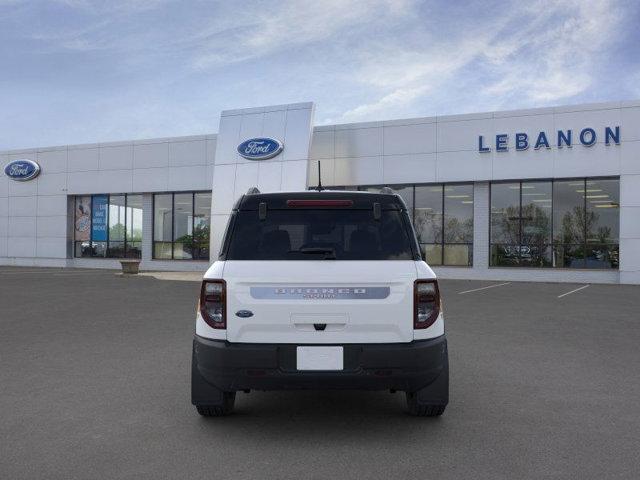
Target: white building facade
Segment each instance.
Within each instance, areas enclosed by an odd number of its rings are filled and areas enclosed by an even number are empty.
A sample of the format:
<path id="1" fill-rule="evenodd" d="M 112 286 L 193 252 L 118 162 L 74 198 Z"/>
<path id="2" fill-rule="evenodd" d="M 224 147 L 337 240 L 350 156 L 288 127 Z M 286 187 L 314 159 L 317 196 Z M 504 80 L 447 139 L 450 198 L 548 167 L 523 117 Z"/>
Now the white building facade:
<path id="1" fill-rule="evenodd" d="M 323 126 L 313 125 L 314 104 L 306 103 L 226 111 L 221 114 L 218 134 L 32 149 L 0 152 L 0 265 L 119 268 L 118 258 L 142 258 L 141 268 L 149 270 L 204 270 L 215 259 L 228 215 L 236 199 L 254 185 L 262 191 L 298 191 L 317 186 L 320 161 L 323 186 L 341 189 L 374 189 L 390 185 L 406 200 L 425 258 L 442 278 L 557 281 L 640 284 L 640 100 L 609 103 Z M 251 140 L 260 157 L 261 145 L 279 145 L 281 149 L 267 159 L 244 158 Z"/>

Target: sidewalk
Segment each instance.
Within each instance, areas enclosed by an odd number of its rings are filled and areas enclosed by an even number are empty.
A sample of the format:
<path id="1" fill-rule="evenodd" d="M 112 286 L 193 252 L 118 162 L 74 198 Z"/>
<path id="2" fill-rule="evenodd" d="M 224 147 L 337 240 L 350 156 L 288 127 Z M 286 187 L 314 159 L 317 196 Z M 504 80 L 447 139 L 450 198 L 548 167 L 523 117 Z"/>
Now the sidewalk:
<path id="1" fill-rule="evenodd" d="M 168 272 L 161 271 L 157 272 L 141 272 L 137 274 L 140 276 L 148 276 L 153 277 L 159 280 L 182 281 L 201 282 L 203 277 L 203 272 Z"/>

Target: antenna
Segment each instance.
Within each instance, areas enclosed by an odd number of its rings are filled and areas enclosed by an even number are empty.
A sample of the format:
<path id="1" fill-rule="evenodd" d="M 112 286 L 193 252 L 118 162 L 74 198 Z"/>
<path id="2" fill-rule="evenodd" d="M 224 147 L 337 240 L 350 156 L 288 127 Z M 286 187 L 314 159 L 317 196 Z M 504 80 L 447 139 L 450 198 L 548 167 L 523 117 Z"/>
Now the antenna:
<path id="1" fill-rule="evenodd" d="M 321 183 L 321 162 L 319 161 L 317 162 L 318 166 L 318 185 L 316 188 L 316 190 L 320 192 L 320 191 L 324 190 Z"/>

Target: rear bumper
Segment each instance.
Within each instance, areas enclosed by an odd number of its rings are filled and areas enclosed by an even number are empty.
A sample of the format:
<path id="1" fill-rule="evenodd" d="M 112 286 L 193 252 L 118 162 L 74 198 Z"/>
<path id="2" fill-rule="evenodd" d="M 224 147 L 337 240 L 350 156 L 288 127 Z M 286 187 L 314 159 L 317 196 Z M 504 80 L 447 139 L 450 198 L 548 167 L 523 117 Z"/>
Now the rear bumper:
<path id="1" fill-rule="evenodd" d="M 448 363 L 447 342 L 444 335 L 438 338 L 399 344 L 344 344 L 344 370 L 327 372 L 297 371 L 296 366 L 296 344 L 241 344 L 195 337 L 193 344 L 192 389 L 193 403 L 206 403 L 206 391 L 212 386 L 223 391 L 234 391 L 252 389 L 263 390 L 316 389 L 336 389 L 397 390 L 415 392 L 429 386 L 441 404 L 446 404 L 448 399 Z"/>

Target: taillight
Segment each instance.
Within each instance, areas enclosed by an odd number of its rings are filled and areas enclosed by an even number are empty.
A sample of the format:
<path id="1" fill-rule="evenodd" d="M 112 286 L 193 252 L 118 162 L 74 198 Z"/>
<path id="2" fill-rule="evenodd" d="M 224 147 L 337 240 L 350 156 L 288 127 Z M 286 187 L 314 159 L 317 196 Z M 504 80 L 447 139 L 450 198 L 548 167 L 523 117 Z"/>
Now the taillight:
<path id="1" fill-rule="evenodd" d="M 201 315 L 207 324 L 213 328 L 218 329 L 226 329 L 226 284 L 224 280 L 203 280 L 200 298 L 200 311 Z"/>
<path id="2" fill-rule="evenodd" d="M 424 329 L 429 327 L 437 320 L 440 310 L 440 298 L 437 280 L 417 280 L 414 284 L 414 329 Z"/>

